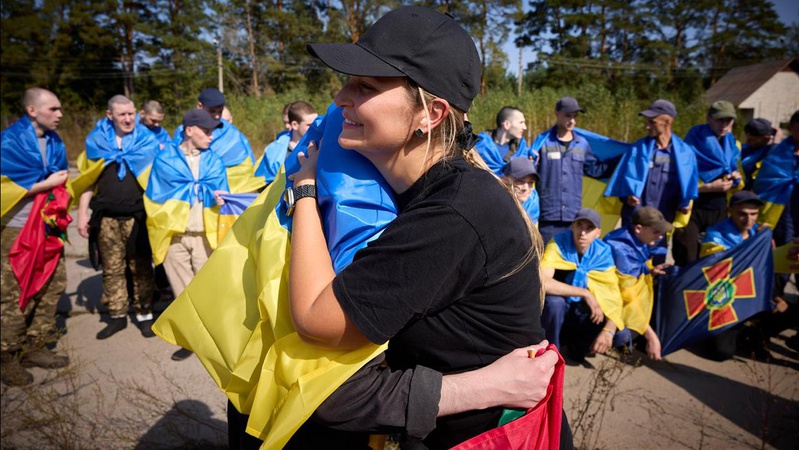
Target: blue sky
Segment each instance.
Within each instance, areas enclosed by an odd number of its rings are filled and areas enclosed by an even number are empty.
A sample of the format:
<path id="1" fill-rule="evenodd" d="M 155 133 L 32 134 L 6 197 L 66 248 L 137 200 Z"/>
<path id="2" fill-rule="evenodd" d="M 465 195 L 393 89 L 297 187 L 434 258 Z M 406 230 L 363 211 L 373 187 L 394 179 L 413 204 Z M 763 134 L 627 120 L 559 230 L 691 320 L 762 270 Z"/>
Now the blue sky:
<path id="1" fill-rule="evenodd" d="M 781 21 L 788 25 L 799 22 L 799 1 L 795 0 L 773 0 L 771 1 L 775 6 L 776 11 Z M 519 58 L 519 52 L 512 41 L 505 44 L 504 50 L 508 55 L 508 71 L 515 75 L 518 73 Z M 523 56 L 525 65 L 535 58 L 536 51 L 531 48 L 526 48 Z M 524 1 L 526 9 L 528 2 Z"/>

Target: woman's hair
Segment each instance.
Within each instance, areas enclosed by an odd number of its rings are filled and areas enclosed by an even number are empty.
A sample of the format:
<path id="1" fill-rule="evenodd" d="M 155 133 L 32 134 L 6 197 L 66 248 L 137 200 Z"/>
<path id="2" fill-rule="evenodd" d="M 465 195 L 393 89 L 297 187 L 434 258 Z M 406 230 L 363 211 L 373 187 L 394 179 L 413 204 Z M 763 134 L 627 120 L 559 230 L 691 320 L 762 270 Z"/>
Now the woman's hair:
<path id="1" fill-rule="evenodd" d="M 471 135 L 471 125 L 465 119 L 465 113 L 451 106 L 447 115 L 441 123 L 427 133 L 428 143 L 426 153 L 435 145 L 444 149 L 444 162 L 448 161 L 460 152 L 464 159 L 473 166 L 491 173 L 512 199 L 524 221 L 531 241 L 531 246 L 520 263 L 504 277 L 508 277 L 516 273 L 524 267 L 534 259 L 540 260 L 543 253 L 544 244 L 541 235 L 518 200 L 513 192 L 512 187 L 503 182 L 500 178 L 496 177 L 473 146 L 474 141 L 467 134 Z M 424 109 L 425 114 L 429 114 L 427 106 L 430 102 L 438 97 L 424 90 L 412 81 L 408 80 L 408 93 L 414 106 Z M 543 302 L 544 290 L 542 281 L 540 294 Z M 539 279 L 544 280 L 541 276 L 541 267 L 539 263 Z M 470 142 L 470 145 L 458 145 L 465 142 Z"/>

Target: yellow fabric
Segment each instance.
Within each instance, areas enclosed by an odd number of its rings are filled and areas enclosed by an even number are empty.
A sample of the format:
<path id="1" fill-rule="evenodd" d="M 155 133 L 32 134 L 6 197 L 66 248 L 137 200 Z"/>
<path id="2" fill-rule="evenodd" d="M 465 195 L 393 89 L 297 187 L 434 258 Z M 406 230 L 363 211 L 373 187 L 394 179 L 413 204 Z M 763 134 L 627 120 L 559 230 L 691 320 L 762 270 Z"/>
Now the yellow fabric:
<path id="1" fill-rule="evenodd" d="M 238 215 L 234 215 L 220 214 L 218 220 L 217 242 L 221 242 L 224 238 L 233 225 L 239 217 Z"/>
<path id="2" fill-rule="evenodd" d="M 773 229 L 775 228 L 780 219 L 785 208 L 785 205 L 778 204 L 769 202 L 765 202 L 765 205 L 761 208 L 760 213 L 758 217 L 758 222 L 764 225 L 767 225 Z"/>
<path id="3" fill-rule="evenodd" d="M 619 281 L 617 276 L 615 267 L 611 267 L 604 271 L 593 270 L 588 272 L 588 284 L 587 289 L 593 294 L 600 306 L 604 315 L 616 325 L 618 330 L 623 330 L 625 327 L 622 315 L 622 297 L 619 288 Z M 565 260 L 562 255 L 559 247 L 553 238 L 547 245 L 541 261 L 541 266 L 562 270 L 572 271 L 577 269 L 576 264 Z"/>
<path id="4" fill-rule="evenodd" d="M 144 204 L 147 215 L 146 223 L 153 256 L 153 260 L 156 265 L 163 263 L 173 235 L 185 232 L 189 216 L 190 207 L 187 202 L 171 199 L 162 204 L 156 203 L 144 195 Z M 203 209 L 203 223 L 205 234 L 212 249 L 217 247 L 217 227 L 219 212 L 219 206 Z"/>
<path id="5" fill-rule="evenodd" d="M 595 209 L 601 215 L 602 221 L 602 236 L 615 229 L 619 221 L 622 207 L 621 201 L 616 197 L 605 197 L 604 193 L 607 187 L 607 183 L 598 180 L 584 175 L 583 179 L 582 198 L 583 207 Z"/>
<path id="6" fill-rule="evenodd" d="M 791 269 L 790 264 L 796 264 L 796 262 L 792 262 L 787 259 L 788 250 L 791 248 L 795 248 L 799 247 L 799 244 L 789 243 L 776 248 L 773 252 L 774 260 L 774 272 L 786 274 L 793 273 L 799 273 L 799 269 Z"/>
<path id="7" fill-rule="evenodd" d="M 254 176 L 254 167 L 251 162 L 250 158 L 245 158 L 243 162 L 236 166 L 228 167 L 226 169 L 227 178 L 231 193 L 245 193 L 257 191 L 265 186 L 265 181 L 263 177 L 258 177 Z"/>
<path id="8" fill-rule="evenodd" d="M 78 199 L 84 192 L 95 184 L 105 167 L 105 160 L 101 158 L 96 160 L 88 160 L 85 150 L 78 156 L 77 165 L 80 174 L 68 184 L 67 189 L 73 199 Z M 142 190 L 146 191 L 151 169 L 149 165 L 136 179 Z"/>
<path id="9" fill-rule="evenodd" d="M 622 312 L 623 319 L 625 326 L 643 335 L 650 321 L 653 307 L 654 296 L 653 283 L 653 278 L 651 274 L 642 274 L 637 278 L 617 271 L 618 280 L 623 303 Z"/>
<path id="10" fill-rule="evenodd" d="M 6 176 L 0 176 L 0 203 L 1 201 L 0 210 L 1 210 L 0 217 L 4 216 L 9 211 L 21 200 L 24 198 L 28 191 L 28 190 L 17 184 L 8 177 Z"/>
<path id="11" fill-rule="evenodd" d="M 720 244 L 711 242 L 701 243 L 700 249 L 700 253 L 699 257 L 701 258 L 723 251 L 727 249 L 726 247 Z"/>
<path id="12" fill-rule="evenodd" d="M 350 352 L 329 350 L 302 343 L 294 329 L 288 304 L 288 260 L 290 253 L 290 235 L 281 225 L 274 210 L 282 195 L 286 178 L 280 173 L 275 182 L 267 188 L 239 218 L 222 242 L 184 292 L 162 313 L 152 329 L 163 339 L 193 351 L 217 384 L 240 412 L 250 415 L 247 429 L 248 433 L 265 440 L 264 448 L 281 448 L 324 399 L 368 361 L 385 350 L 387 346 L 372 345 Z"/>

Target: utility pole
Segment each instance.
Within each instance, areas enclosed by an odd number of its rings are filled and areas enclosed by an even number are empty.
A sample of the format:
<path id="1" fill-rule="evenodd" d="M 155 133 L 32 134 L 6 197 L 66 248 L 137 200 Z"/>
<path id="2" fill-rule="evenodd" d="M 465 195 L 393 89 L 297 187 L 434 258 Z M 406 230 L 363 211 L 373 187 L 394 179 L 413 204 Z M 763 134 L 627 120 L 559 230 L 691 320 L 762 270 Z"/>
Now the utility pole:
<path id="1" fill-rule="evenodd" d="M 223 75 L 222 54 L 221 43 L 220 39 L 216 38 L 215 37 L 214 42 L 217 48 L 217 57 L 218 79 L 218 88 L 220 92 L 224 92 L 223 83 Z"/>
<path id="2" fill-rule="evenodd" d="M 517 96 L 522 96 L 523 74 L 523 51 L 522 40 L 520 40 L 516 43 L 518 43 L 519 51 L 519 66 L 518 70 L 517 91 Z"/>

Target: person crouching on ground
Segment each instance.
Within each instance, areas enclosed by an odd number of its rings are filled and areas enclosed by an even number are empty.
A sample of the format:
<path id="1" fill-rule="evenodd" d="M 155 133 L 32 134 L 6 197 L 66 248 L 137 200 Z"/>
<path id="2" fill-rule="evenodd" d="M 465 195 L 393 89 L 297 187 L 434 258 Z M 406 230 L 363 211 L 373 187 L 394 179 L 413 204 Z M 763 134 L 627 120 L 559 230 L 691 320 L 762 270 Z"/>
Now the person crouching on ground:
<path id="1" fill-rule="evenodd" d="M 561 348 L 561 336 L 567 336 L 568 355 L 581 362 L 590 349 L 596 351 L 604 348 L 602 334 L 624 328 L 621 316 L 622 305 L 615 265 L 610 246 L 598 238 L 601 232 L 601 217 L 596 211 L 584 207 L 576 215 L 570 229 L 555 235 L 547 245 L 541 262 L 546 294 L 541 324 L 545 327 L 547 340 Z"/>

